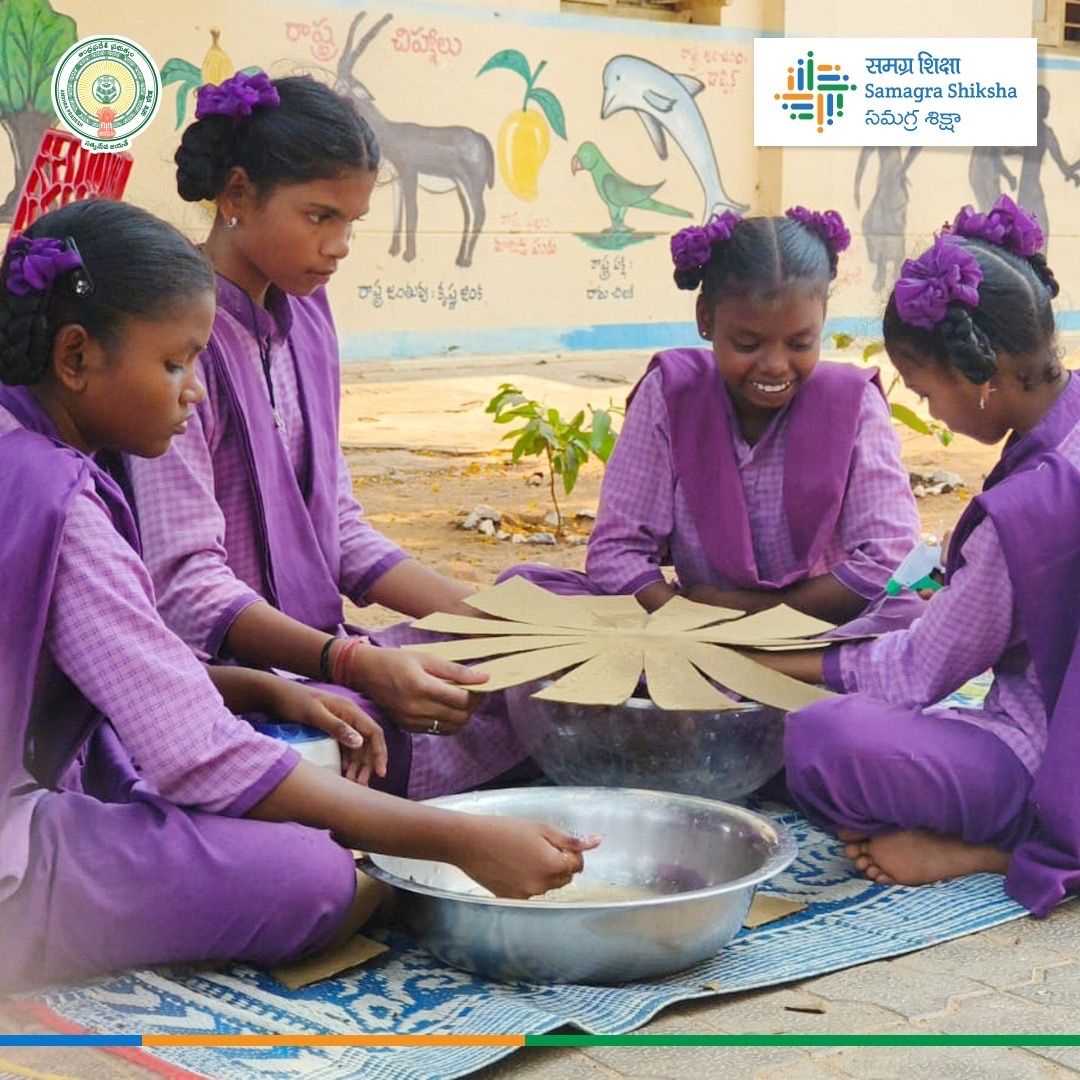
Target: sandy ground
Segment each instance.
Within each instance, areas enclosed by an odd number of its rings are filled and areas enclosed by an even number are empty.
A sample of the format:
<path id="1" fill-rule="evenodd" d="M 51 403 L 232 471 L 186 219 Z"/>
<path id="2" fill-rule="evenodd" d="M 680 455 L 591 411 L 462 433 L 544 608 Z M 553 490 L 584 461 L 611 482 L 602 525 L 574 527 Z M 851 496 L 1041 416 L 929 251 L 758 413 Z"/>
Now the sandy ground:
<path id="1" fill-rule="evenodd" d="M 492 582 L 499 571 L 516 561 L 541 560 L 560 566 L 583 568 L 587 524 L 571 523 L 565 539 L 553 547 L 499 541 L 461 530 L 457 522 L 479 503 L 503 512 L 513 531 L 538 530 L 550 508 L 545 480 L 535 459 L 512 464 L 500 438 L 503 433 L 482 410 L 502 382 L 510 381 L 563 411 L 621 402 L 648 361 L 647 352 L 447 359 L 363 364 L 346 368 L 343 379 L 342 438 L 359 495 L 373 524 L 432 567 L 481 587 Z M 960 437 L 947 449 L 931 438 L 905 431 L 901 435 L 903 459 L 907 465 L 945 468 L 962 476 L 967 491 L 919 500 L 924 529 L 940 534 L 951 527 L 997 457 L 997 450 Z M 0 1076 L 48 1076 L 86 1080 L 153 1076 L 150 1072 L 97 1050 L 4 1049 L 0 1054 Z M 602 472 L 593 462 L 584 469 L 573 495 L 561 499 L 567 514 L 596 508 Z M 23 1023 L 0 1002 L 0 1031 L 41 1030 Z M 352 617 L 371 625 L 384 625 L 398 618 L 391 611 L 369 609 Z M 712 1007 L 724 1008 L 721 998 Z"/>

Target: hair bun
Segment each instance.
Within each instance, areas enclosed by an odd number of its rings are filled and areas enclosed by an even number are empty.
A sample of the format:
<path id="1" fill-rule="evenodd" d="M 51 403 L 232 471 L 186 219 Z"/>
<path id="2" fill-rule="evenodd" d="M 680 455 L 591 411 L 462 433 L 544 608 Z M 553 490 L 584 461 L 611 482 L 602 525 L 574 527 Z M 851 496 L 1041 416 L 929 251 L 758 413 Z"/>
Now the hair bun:
<path id="1" fill-rule="evenodd" d="M 177 187 L 181 198 L 190 202 L 215 199 L 221 192 L 227 170 L 228 153 L 234 127 L 229 117 L 213 114 L 190 124 L 183 134 L 181 143 L 174 156 L 177 167 Z"/>
<path id="2" fill-rule="evenodd" d="M 1038 278 L 1047 289 L 1051 299 L 1056 298 L 1060 291 L 1060 287 L 1052 270 L 1049 266 L 1045 255 L 1041 252 L 1037 252 L 1028 257 L 1028 262 Z"/>

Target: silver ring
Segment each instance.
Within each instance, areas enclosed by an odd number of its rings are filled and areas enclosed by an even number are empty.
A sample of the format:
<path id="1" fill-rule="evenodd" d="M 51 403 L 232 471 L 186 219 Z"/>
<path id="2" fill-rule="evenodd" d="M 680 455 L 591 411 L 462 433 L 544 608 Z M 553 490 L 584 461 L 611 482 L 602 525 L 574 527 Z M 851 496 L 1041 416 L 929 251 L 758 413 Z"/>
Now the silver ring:
<path id="1" fill-rule="evenodd" d="M 432 723 L 430 728 L 428 729 L 428 733 L 432 735 L 439 735 L 439 720 L 435 719 Z"/>

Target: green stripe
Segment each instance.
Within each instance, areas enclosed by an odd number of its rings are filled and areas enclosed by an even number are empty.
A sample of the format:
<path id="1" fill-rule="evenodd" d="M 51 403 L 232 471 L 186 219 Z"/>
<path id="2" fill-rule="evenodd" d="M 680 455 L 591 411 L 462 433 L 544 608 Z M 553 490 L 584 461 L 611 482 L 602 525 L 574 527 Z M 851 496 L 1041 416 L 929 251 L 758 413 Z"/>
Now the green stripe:
<path id="1" fill-rule="evenodd" d="M 525 1035 L 525 1045 L 535 1047 L 588 1046 L 625 1046 L 648 1047 L 683 1046 L 787 1046 L 791 1047 L 828 1046 L 903 1047 L 938 1046 L 982 1046 L 1003 1047 L 1048 1046 L 1080 1046 L 1080 1033 L 1047 1035 L 1021 1034 L 964 1034 L 956 1035 L 927 1033 L 918 1035 L 883 1034 L 857 1035 L 836 1034 L 780 1035 L 699 1035 L 661 1034 L 595 1035 L 575 1034 Z"/>

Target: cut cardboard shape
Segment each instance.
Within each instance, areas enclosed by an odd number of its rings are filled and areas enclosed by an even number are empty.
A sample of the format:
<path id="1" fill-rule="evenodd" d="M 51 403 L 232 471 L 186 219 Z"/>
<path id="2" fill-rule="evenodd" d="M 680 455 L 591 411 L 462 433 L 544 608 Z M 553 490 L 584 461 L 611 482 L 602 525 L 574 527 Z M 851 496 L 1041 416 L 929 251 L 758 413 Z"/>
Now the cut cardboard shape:
<path id="1" fill-rule="evenodd" d="M 806 909 L 807 904 L 772 895 L 757 892 L 754 897 L 747 915 L 743 922 L 743 926 L 748 929 L 753 929 L 782 919 Z"/>
<path id="2" fill-rule="evenodd" d="M 518 576 L 468 598 L 469 605 L 489 617 L 434 614 L 414 623 L 416 627 L 467 639 L 410 646 L 451 660 L 479 659 L 491 678 L 477 692 L 497 691 L 560 675 L 534 697 L 580 704 L 620 704 L 633 695 L 643 673 L 653 702 L 665 710 L 716 711 L 741 705 L 723 692 L 788 711 L 833 696 L 830 692 L 775 672 L 736 649 L 776 650 L 822 648 L 836 642 L 821 637 L 835 626 L 782 605 L 746 617 L 732 609 L 714 608 L 678 597 L 648 616 L 632 596 L 558 596 Z"/>

